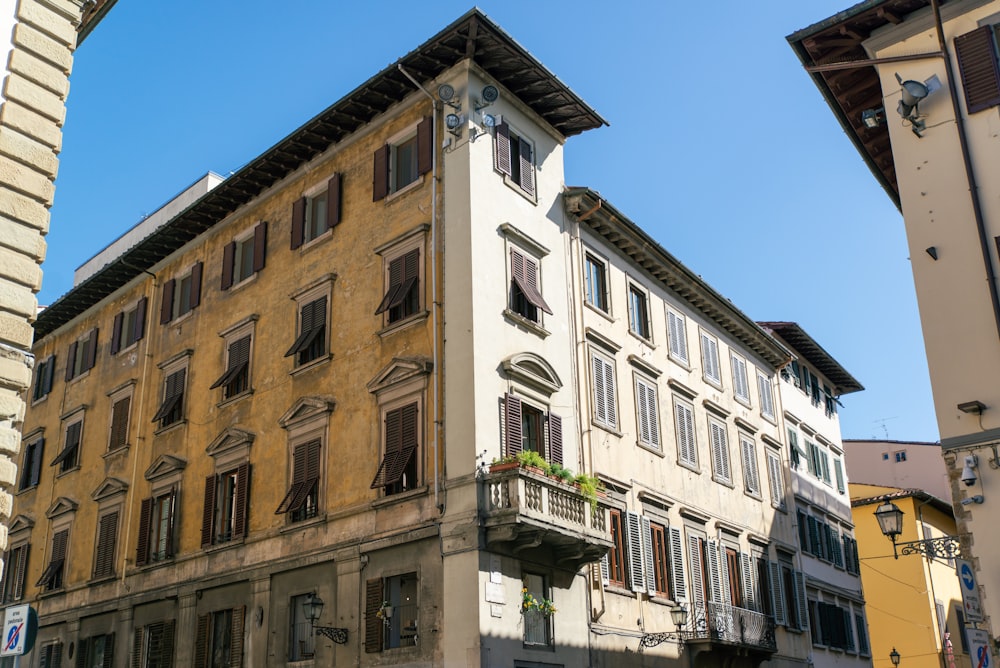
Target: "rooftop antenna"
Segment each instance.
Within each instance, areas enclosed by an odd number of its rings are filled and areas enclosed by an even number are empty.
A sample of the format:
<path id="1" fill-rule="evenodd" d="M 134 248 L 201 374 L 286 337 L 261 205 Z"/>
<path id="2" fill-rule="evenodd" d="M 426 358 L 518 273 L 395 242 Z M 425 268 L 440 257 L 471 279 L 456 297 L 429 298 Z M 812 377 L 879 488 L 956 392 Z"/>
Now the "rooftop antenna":
<path id="1" fill-rule="evenodd" d="M 887 421 L 891 420 L 898 419 L 898 416 L 893 416 L 874 420 L 873 422 L 879 425 L 882 430 L 884 434 L 884 440 L 889 440 L 889 433 L 886 424 Z"/>

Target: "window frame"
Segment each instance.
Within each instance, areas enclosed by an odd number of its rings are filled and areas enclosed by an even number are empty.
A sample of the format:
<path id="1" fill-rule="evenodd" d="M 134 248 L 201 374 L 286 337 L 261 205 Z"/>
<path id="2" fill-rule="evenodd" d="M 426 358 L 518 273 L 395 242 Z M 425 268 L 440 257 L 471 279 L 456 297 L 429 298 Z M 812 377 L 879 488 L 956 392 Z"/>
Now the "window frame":
<path id="1" fill-rule="evenodd" d="M 699 336 L 700 343 L 703 378 L 706 382 L 720 389 L 723 387 L 722 381 L 720 351 L 718 338 L 703 329 L 700 329 Z"/>
<path id="2" fill-rule="evenodd" d="M 686 368 L 690 363 L 690 355 L 687 336 L 687 317 L 678 310 L 666 305 L 666 312 L 668 343 L 668 357 Z"/>
<path id="3" fill-rule="evenodd" d="M 130 381 L 107 394 L 111 408 L 108 418 L 108 443 L 106 452 L 110 454 L 121 449 L 127 450 L 129 446 L 129 433 L 131 426 L 131 411 L 136 381 Z M 123 406 L 124 402 L 128 403 Z"/>
<path id="4" fill-rule="evenodd" d="M 617 434 L 619 429 L 619 413 L 617 401 L 617 383 L 616 379 L 617 367 L 614 357 L 591 346 L 590 355 L 590 370 L 588 374 L 591 386 L 592 416 L 592 423 L 604 429 Z M 603 365 L 602 371 L 598 371 L 598 365 Z M 599 372 L 604 378 L 598 377 Z"/>
<path id="5" fill-rule="evenodd" d="M 757 369 L 758 390 L 761 416 L 771 422 L 776 422 L 776 417 L 774 400 L 773 383 L 771 377 Z"/>
<path id="6" fill-rule="evenodd" d="M 135 628 L 132 657 L 140 657 L 141 668 L 168 668 L 173 665 L 176 624 L 175 619 L 167 619 L 154 622 Z M 155 657 L 151 655 L 154 650 L 158 653 Z"/>
<path id="7" fill-rule="evenodd" d="M 423 424 L 425 419 L 421 398 L 412 396 L 379 406 L 381 431 L 380 464 L 370 486 L 372 490 L 379 490 L 380 497 L 390 497 L 420 488 L 426 481 L 422 465 L 424 451 Z M 398 444 L 393 432 L 393 423 L 398 420 Z M 409 484 L 406 479 L 407 474 L 411 474 L 415 479 L 414 484 Z M 412 442 L 405 434 L 412 429 Z M 402 465 L 394 465 L 395 461 L 404 461 Z M 398 460 L 393 457 L 397 452 L 400 453 Z M 398 475 L 394 475 L 394 469 L 398 469 Z"/>
<path id="8" fill-rule="evenodd" d="M 391 201 L 398 195 L 418 188 L 424 181 L 424 175 L 432 170 L 435 127 L 431 117 L 423 117 L 387 139 L 386 143 L 373 153 L 373 201 Z M 399 148 L 410 142 L 414 141 L 414 178 L 403 184 L 399 184 Z"/>
<path id="9" fill-rule="evenodd" d="M 5 605 L 23 600 L 27 581 L 27 568 L 30 555 L 30 542 L 25 538 L 7 547 L 3 557 L 4 568 L 0 585 L 0 603 Z"/>
<path id="10" fill-rule="evenodd" d="M 80 657 L 76 659 L 76 664 L 82 668 L 93 668 L 98 665 L 104 668 L 113 668 L 115 632 L 96 634 L 80 639 L 76 650 Z M 100 656 L 96 655 L 98 647 L 100 648 Z M 98 657 L 102 660 L 97 661 Z"/>
<path id="11" fill-rule="evenodd" d="M 609 285 L 609 262 L 589 249 L 584 249 L 584 275 L 585 303 L 606 315 L 610 315 L 611 311 Z M 592 266 L 596 270 L 593 272 L 589 271 Z M 599 290 L 599 298 L 596 294 L 595 290 Z"/>
<path id="12" fill-rule="evenodd" d="M 334 173 L 325 181 L 306 190 L 302 197 L 293 203 L 290 247 L 292 251 L 300 248 L 304 250 L 323 238 L 327 238 L 332 234 L 332 230 L 340 223 L 342 211 L 342 174 Z M 316 210 L 321 199 L 324 203 L 324 211 L 319 215 Z"/>
<path id="13" fill-rule="evenodd" d="M 160 324 L 164 325 L 180 319 L 193 311 L 200 305 L 203 270 L 203 262 L 198 261 L 163 284 L 160 309 Z"/>
<path id="14" fill-rule="evenodd" d="M 758 499 L 762 498 L 763 491 L 760 479 L 759 464 L 757 457 L 757 447 L 755 439 L 751 436 L 743 431 L 739 431 L 738 436 L 743 464 L 744 474 L 744 491 L 751 496 Z"/>
<path id="15" fill-rule="evenodd" d="M 67 363 L 65 375 L 66 382 L 74 381 L 87 375 L 96 363 L 96 356 L 99 343 L 99 329 L 94 327 L 78 337 L 69 346 L 67 356 Z"/>
<path id="16" fill-rule="evenodd" d="M 729 451 L 728 430 L 728 424 L 722 419 L 709 415 L 708 418 L 709 432 L 712 454 L 712 476 L 715 481 L 732 487 L 732 468 L 731 455 Z"/>
<path id="17" fill-rule="evenodd" d="M 61 425 L 62 447 L 49 466 L 59 465 L 59 471 L 55 474 L 58 477 L 79 469 L 81 465 L 81 454 L 83 442 L 86 412 L 85 408 L 81 407 L 61 417 Z"/>
<path id="18" fill-rule="evenodd" d="M 58 528 L 53 524 L 52 536 L 50 544 L 49 561 L 41 576 L 35 586 L 43 590 L 43 593 L 51 593 L 65 590 L 67 570 L 66 566 L 68 562 L 70 530 L 69 522 L 64 522 Z"/>
<path id="19" fill-rule="evenodd" d="M 251 466 L 248 460 L 249 445 L 253 441 L 247 441 L 245 446 L 229 456 L 224 457 L 214 452 L 216 472 L 206 477 L 203 504 L 201 535 L 201 548 L 206 549 L 215 546 L 242 543 L 248 533 L 250 509 L 250 500 Z"/>
<path id="20" fill-rule="evenodd" d="M 533 203 L 537 203 L 537 152 L 536 143 L 516 127 L 510 124 L 509 120 L 501 117 L 493 128 L 494 170 L 501 175 L 506 185 Z"/>
<path id="21" fill-rule="evenodd" d="M 650 313 L 650 300 L 649 291 L 634 281 L 627 280 L 627 298 L 629 322 L 629 332 L 648 343 L 652 343 L 652 331 Z"/>
<path id="22" fill-rule="evenodd" d="M 261 220 L 254 226 L 240 232 L 224 247 L 223 258 L 223 267 L 221 277 L 221 290 L 225 291 L 237 288 L 247 284 L 255 278 L 266 266 L 267 246 L 267 221 Z M 247 270 L 246 276 L 242 273 Z"/>
<path id="23" fill-rule="evenodd" d="M 544 613 L 538 610 L 526 610 L 522 608 L 523 626 L 523 647 L 528 648 L 545 648 L 552 647 L 554 643 L 553 615 Z M 549 575 L 531 571 L 522 571 L 522 589 L 539 601 L 546 600 L 552 600 L 552 589 Z M 539 638 L 529 637 L 533 632 L 538 634 Z"/>
<path id="24" fill-rule="evenodd" d="M 116 506 L 110 509 L 100 512 L 97 521 L 97 530 L 94 545 L 94 557 L 91 575 L 91 580 L 101 580 L 115 577 L 116 573 L 115 566 L 117 554 L 117 540 L 120 521 L 120 507 Z"/>
<path id="25" fill-rule="evenodd" d="M 543 322 L 542 312 L 552 316 L 554 314 L 542 295 L 541 282 L 541 258 L 521 247 L 508 243 L 508 295 L 508 302 L 505 313 L 527 321 L 533 325 L 542 326 Z"/>
<path id="26" fill-rule="evenodd" d="M 609 584 L 622 589 L 627 588 L 626 571 L 625 538 L 625 528 L 622 510 L 613 507 L 609 512 L 609 530 L 613 544 L 608 553 L 609 572 Z"/>
<path id="27" fill-rule="evenodd" d="M 744 357 L 731 350 L 730 354 L 733 383 L 733 392 L 735 399 L 746 406 L 750 406 L 751 399 L 750 398 L 748 363 Z"/>
<path id="28" fill-rule="evenodd" d="M 305 616 L 304 604 L 314 596 L 313 592 L 290 595 L 289 602 L 290 613 L 288 617 L 288 645 L 286 654 L 288 662 L 303 661 L 314 658 L 316 646 L 312 623 Z"/>
<path id="29" fill-rule="evenodd" d="M 634 381 L 633 385 L 636 411 L 636 437 L 638 444 L 662 453 L 663 445 L 662 441 L 658 386 L 656 380 L 634 371 Z M 644 439 L 644 433 L 649 434 Z"/>
<path id="30" fill-rule="evenodd" d="M 190 362 L 193 351 L 189 349 L 157 365 L 163 376 L 161 386 L 161 400 L 157 411 L 152 418 L 152 422 L 160 424 L 154 429 L 154 434 L 158 434 L 187 422 L 187 407 Z"/>
<path id="31" fill-rule="evenodd" d="M 429 225 L 421 225 L 374 250 L 382 259 L 382 297 L 374 314 L 382 317 L 382 328 L 378 334 L 385 335 L 427 316 L 426 299 L 426 236 L 429 229 Z M 409 275 L 406 265 L 407 255 L 416 252 L 416 270 L 414 275 Z M 393 282 L 393 262 L 401 262 L 399 282 Z M 413 283 L 405 292 L 402 299 L 397 302 L 399 296 L 395 293 L 412 279 Z M 415 302 L 411 306 L 404 303 L 411 299 Z"/>
<path id="32" fill-rule="evenodd" d="M 769 486 L 771 497 L 771 505 L 778 509 L 786 509 L 785 492 L 786 488 L 783 469 L 780 454 L 770 447 L 766 447 L 765 452 L 768 470 Z"/>
<path id="33" fill-rule="evenodd" d="M 334 408 L 334 403 L 319 397 L 303 397 L 292 405 L 278 421 L 287 434 L 286 479 L 286 493 L 274 513 L 286 516 L 284 530 L 300 527 L 305 522 L 324 518 L 325 486 L 327 479 L 327 456 L 329 446 L 329 427 L 330 415 Z"/>
<path id="34" fill-rule="evenodd" d="M 45 446 L 44 429 L 38 429 L 22 437 L 23 449 L 19 470 L 18 493 L 36 488 L 40 481 Z"/>
<path id="35" fill-rule="evenodd" d="M 116 314 L 113 322 L 112 335 L 109 352 L 112 356 L 129 351 L 137 345 L 145 336 L 148 298 L 144 295 L 128 305 Z"/>
<path id="36" fill-rule="evenodd" d="M 221 387 L 222 395 L 220 406 L 253 393 L 253 380 L 254 344 L 256 336 L 255 328 L 256 322 L 259 318 L 256 313 L 218 333 L 223 340 L 223 374 L 209 387 L 210 391 Z M 241 343 L 246 339 L 246 344 Z"/>
<path id="37" fill-rule="evenodd" d="M 54 380 L 56 359 L 55 354 L 51 354 L 38 361 L 36 361 L 34 379 L 31 390 L 31 406 L 44 401 L 51 392 Z"/>
<path id="38" fill-rule="evenodd" d="M 673 412 L 675 427 L 675 442 L 677 446 L 677 458 L 678 464 L 695 471 L 700 471 L 697 432 L 694 407 L 692 403 L 674 393 L 672 396 Z M 683 444 L 685 440 L 684 436 L 688 431 L 690 435 L 690 447 L 692 458 L 685 458 Z M 690 420 L 690 425 L 683 424 L 688 416 Z M 684 420 L 680 414 L 681 411 L 685 411 Z"/>

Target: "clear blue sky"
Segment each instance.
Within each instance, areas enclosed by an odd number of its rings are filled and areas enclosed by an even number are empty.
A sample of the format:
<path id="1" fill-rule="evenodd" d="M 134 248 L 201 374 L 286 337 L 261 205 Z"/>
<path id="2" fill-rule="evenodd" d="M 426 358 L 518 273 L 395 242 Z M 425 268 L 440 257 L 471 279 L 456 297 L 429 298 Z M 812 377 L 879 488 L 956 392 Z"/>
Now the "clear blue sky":
<path id="1" fill-rule="evenodd" d="M 938 437 L 902 219 L 853 148 L 785 40 L 785 35 L 847 8 L 853 0 L 767 0 L 760 2 L 508 2 L 485 3 L 480 7 L 612 124 L 570 139 L 566 149 L 567 184 L 594 187 L 754 320 L 796 320 L 868 389 L 843 399 L 842 430 L 846 438 L 882 437 L 931 441 Z M 76 53 L 41 301 L 50 303 L 71 288 L 74 269 L 129 227 L 209 170 L 225 175 L 254 158 L 314 115 L 469 10 L 468 2 L 332 2 L 328 0 L 154 1 L 121 0 Z"/>

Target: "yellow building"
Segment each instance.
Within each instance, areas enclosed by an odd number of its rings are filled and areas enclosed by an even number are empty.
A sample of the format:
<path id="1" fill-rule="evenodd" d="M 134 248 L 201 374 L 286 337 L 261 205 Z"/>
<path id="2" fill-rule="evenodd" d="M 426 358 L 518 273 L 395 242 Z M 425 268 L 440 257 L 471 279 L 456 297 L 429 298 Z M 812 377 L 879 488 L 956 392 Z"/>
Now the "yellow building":
<path id="1" fill-rule="evenodd" d="M 900 543 L 955 535 L 957 530 L 950 504 L 919 490 L 855 483 L 849 483 L 861 570 L 861 576 L 867 602 L 867 615 L 873 664 L 875 668 L 893 668 L 889 655 L 895 647 L 900 656 L 900 666 L 907 668 L 948 668 L 970 665 L 960 585 L 953 560 L 910 554 L 894 558 L 892 541 L 882 534 L 874 514 L 877 507 L 887 498 L 903 512 L 903 530 L 896 540 Z"/>

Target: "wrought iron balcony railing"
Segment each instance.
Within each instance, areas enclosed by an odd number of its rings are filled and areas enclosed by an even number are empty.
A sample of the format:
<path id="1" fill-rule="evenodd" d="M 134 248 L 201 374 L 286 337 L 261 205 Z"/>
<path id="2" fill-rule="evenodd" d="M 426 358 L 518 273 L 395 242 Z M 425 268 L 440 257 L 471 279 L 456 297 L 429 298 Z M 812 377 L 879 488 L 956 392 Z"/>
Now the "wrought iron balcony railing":
<path id="1" fill-rule="evenodd" d="M 765 651 L 773 652 L 777 650 L 774 621 L 771 616 L 758 612 L 725 604 L 710 602 L 693 603 L 690 608 L 689 631 L 687 637 L 689 641 L 708 640 L 714 642 L 728 643 Z"/>

